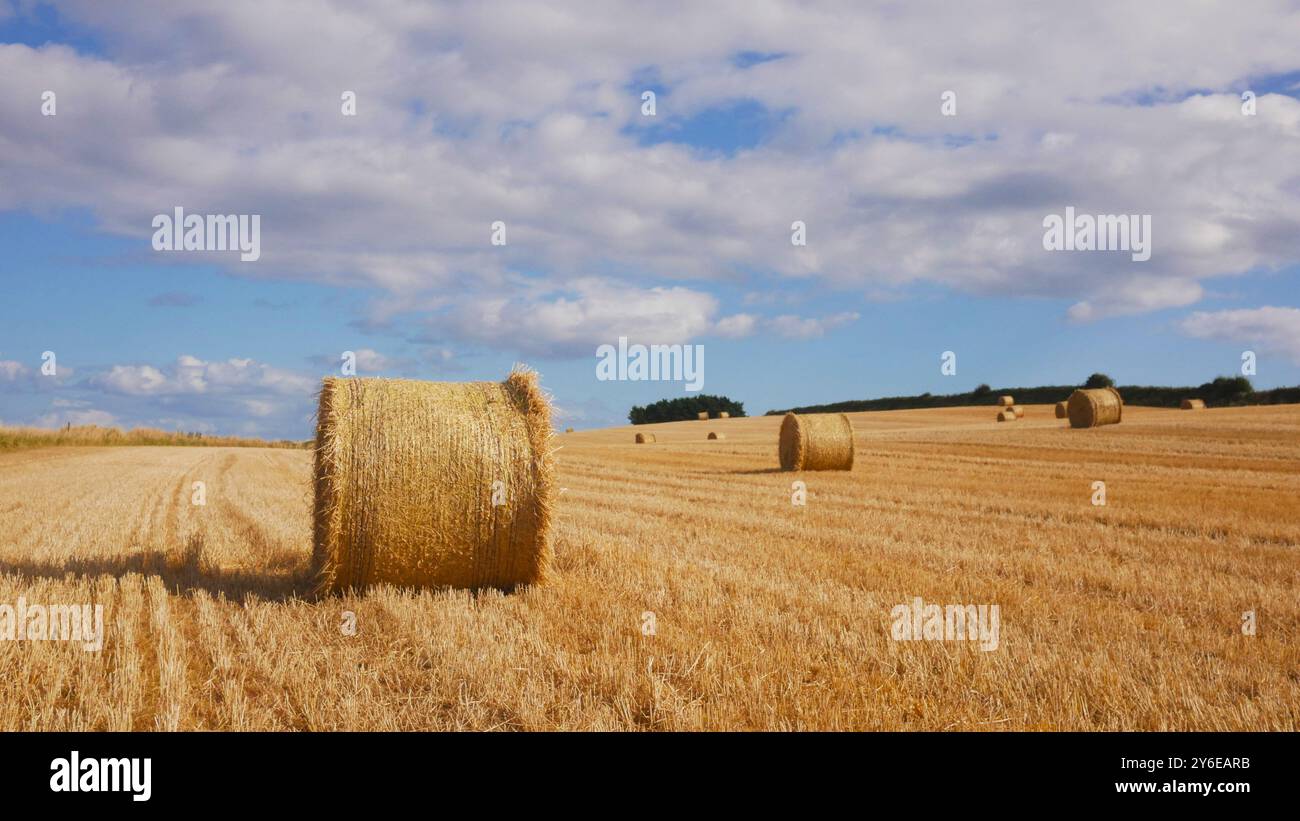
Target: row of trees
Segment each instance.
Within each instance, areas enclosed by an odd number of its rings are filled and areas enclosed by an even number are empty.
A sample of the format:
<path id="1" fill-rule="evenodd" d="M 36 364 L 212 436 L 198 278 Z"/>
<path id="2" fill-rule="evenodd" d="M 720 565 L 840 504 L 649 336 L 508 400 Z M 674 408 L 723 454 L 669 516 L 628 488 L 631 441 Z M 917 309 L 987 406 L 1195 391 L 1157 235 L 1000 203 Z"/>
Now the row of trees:
<path id="1" fill-rule="evenodd" d="M 700 412 L 707 411 L 711 417 L 717 418 L 720 413 L 726 411 L 732 417 L 742 417 L 746 415 L 742 404 L 723 396 L 701 394 L 662 400 L 645 406 L 634 406 L 629 413 L 629 421 L 634 425 L 697 419 Z"/>
<path id="2" fill-rule="evenodd" d="M 1001 394 L 1012 394 L 1019 404 L 1048 404 L 1064 400 L 1078 387 L 1095 388 L 1115 386 L 1113 380 L 1105 373 L 1094 373 L 1081 385 L 1067 385 L 993 388 L 983 383 L 970 392 L 940 395 L 925 394 L 864 400 L 856 400 L 768 411 L 769 415 L 783 414 L 789 411 L 801 413 L 845 412 L 981 405 L 994 405 Z M 1126 404 L 1160 407 L 1177 407 L 1183 398 L 1201 398 L 1210 406 L 1300 403 L 1300 386 L 1255 391 L 1249 379 L 1243 376 L 1220 377 L 1199 386 L 1180 387 L 1125 385 L 1117 387 Z"/>

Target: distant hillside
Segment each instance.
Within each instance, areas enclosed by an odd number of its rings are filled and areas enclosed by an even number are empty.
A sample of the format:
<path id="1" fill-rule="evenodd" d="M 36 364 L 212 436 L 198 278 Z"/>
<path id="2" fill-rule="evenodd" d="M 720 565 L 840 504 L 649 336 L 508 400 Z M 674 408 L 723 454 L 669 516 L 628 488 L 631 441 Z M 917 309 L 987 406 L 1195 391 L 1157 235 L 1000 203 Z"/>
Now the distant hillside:
<path id="1" fill-rule="evenodd" d="M 1071 385 L 991 388 L 985 384 L 972 391 L 958 394 L 906 396 L 844 401 L 827 404 L 768 411 L 766 415 L 779 415 L 792 411 L 798 413 L 854 412 L 996 404 L 999 395 L 1011 394 L 1018 404 L 1047 404 L 1065 400 L 1079 386 Z M 1300 403 L 1300 386 L 1255 391 L 1246 377 L 1221 377 L 1197 387 L 1117 386 L 1125 404 L 1177 408 L 1183 398 L 1201 398 L 1210 407 Z M 1096 374 L 1088 382 L 1099 377 L 1108 382 L 1104 375 Z"/>

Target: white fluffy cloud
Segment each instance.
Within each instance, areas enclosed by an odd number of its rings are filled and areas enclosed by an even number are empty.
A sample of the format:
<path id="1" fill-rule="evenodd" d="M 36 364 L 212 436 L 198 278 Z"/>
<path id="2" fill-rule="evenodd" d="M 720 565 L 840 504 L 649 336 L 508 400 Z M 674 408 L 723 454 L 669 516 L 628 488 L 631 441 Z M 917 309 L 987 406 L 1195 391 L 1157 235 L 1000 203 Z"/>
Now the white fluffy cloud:
<path id="1" fill-rule="evenodd" d="M 791 315 L 781 315 L 771 319 L 769 325 L 778 335 L 791 339 L 807 339 L 820 337 L 830 330 L 854 322 L 860 317 L 857 312 L 843 312 L 822 318 L 808 318 Z"/>
<path id="2" fill-rule="evenodd" d="M 372 374 L 386 371 L 396 366 L 395 360 L 370 348 L 360 348 L 354 351 L 358 373 Z"/>
<path id="3" fill-rule="evenodd" d="M 312 377 L 278 368 L 246 358 L 234 358 L 221 362 L 207 362 L 190 355 L 181 355 L 173 366 L 163 369 L 150 365 L 114 365 L 109 370 L 90 379 L 90 384 L 107 392 L 137 396 L 158 396 L 228 394 L 256 392 L 284 395 L 305 395 L 316 389 L 316 382 Z"/>
<path id="4" fill-rule="evenodd" d="M 709 331 L 719 303 L 712 295 L 682 287 L 636 288 L 594 278 L 580 279 L 561 291 L 542 289 L 513 296 L 481 296 L 462 305 L 438 327 L 450 327 L 458 337 L 505 348 L 532 343 L 533 350 L 546 354 L 590 355 L 595 347 L 624 337 L 645 343 L 664 344 L 682 343 Z"/>
<path id="5" fill-rule="evenodd" d="M 95 409 L 85 409 L 83 410 L 65 410 L 53 411 L 38 418 L 35 423 L 37 427 L 50 428 L 58 428 L 68 424 L 75 426 L 88 425 L 97 425 L 103 427 L 113 427 L 118 425 L 117 417 L 106 411 Z"/>
<path id="6" fill-rule="evenodd" d="M 0 382 L 15 382 L 29 373 L 29 371 L 22 363 L 12 360 L 0 360 Z"/>
<path id="7" fill-rule="evenodd" d="M 1252 309 L 1241 309 L 1210 312 L 1195 312 L 1182 321 L 1181 327 L 1184 332 L 1193 337 L 1256 345 L 1263 351 L 1287 357 L 1300 366 L 1300 308 L 1266 306 Z"/>
<path id="8" fill-rule="evenodd" d="M 726 338 L 741 338 L 751 335 L 757 327 L 760 318 L 752 314 L 744 313 L 739 313 L 719 319 L 714 327 L 714 334 Z"/>
<path id="9" fill-rule="evenodd" d="M 835 4 L 721 2 L 662 7 L 616 2 L 565 9 L 525 2 L 504 4 L 379 2 L 361 9 L 323 0 L 271 15 L 262 2 L 108 4 L 69 0 L 59 14 L 96 32 L 109 54 L 103 59 L 60 46 L 0 45 L 0 154 L 24 160 L 0 165 L 0 208 L 87 208 L 111 231 L 148 242 L 151 217 L 173 208 L 263 214 L 262 261 L 231 266 L 246 276 L 283 276 L 370 287 L 417 306 L 432 295 L 464 320 L 440 323 L 463 339 L 493 342 L 507 333 L 535 341 L 538 352 L 566 350 L 624 326 L 670 336 L 813 327 L 783 319 L 751 325 L 736 317 L 716 319 L 711 284 L 737 278 L 792 279 L 857 294 L 927 282 L 975 293 L 1049 296 L 1073 300 L 1076 321 L 1188 305 L 1200 298 L 1202 280 L 1300 262 L 1300 125 L 1300 100 L 1261 93 L 1254 118 L 1241 116 L 1239 95 L 1248 78 L 1300 70 L 1300 10 L 1284 2 L 1262 4 L 1247 14 L 1229 5 L 1110 2 L 1048 6 L 956 4 L 939 17 L 921 4 L 882 8 Z M 1043 252 L 1041 220 L 1071 204 L 1087 212 L 1152 214 L 1153 259 L 1140 264 L 1103 254 Z M 773 113 L 768 141 L 730 154 L 640 141 L 647 128 L 679 129 L 693 114 L 742 99 Z M 606 299 L 589 284 L 618 276 L 650 305 Z M 639 116 L 640 88 L 652 81 L 663 89 L 654 121 Z M 176 379 L 136 371 L 119 379 L 149 392 Z M 43 119 L 35 102 L 44 88 L 59 92 L 59 116 Z M 547 294 L 518 287 L 519 270 L 547 277 Z M 489 246 L 489 225 L 499 219 L 509 227 L 506 247 Z M 358 93 L 358 117 L 340 116 L 341 91 Z M 808 247 L 790 246 L 791 221 L 808 223 Z M 940 93 L 957 92 L 957 117 L 940 116 Z M 748 66 L 734 59 L 742 50 L 783 56 Z"/>

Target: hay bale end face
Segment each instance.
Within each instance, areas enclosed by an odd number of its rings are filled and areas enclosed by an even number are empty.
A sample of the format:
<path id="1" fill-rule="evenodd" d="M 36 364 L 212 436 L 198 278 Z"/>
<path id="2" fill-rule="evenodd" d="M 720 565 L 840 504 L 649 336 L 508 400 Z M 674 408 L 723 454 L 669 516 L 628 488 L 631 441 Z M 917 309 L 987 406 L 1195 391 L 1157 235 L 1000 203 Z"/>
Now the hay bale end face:
<path id="1" fill-rule="evenodd" d="M 637 433 L 635 436 L 635 444 L 654 443 L 656 440 L 655 435 L 648 433 Z"/>
<path id="2" fill-rule="evenodd" d="M 721 434 L 716 432 L 710 432 L 707 436 L 707 440 L 722 440 L 726 438 L 725 434 Z"/>
<path id="3" fill-rule="evenodd" d="M 851 424 L 845 414 L 812 414 L 802 415 L 787 413 L 783 420 L 779 437 L 779 459 L 782 470 L 851 470 L 854 459 L 854 442 Z"/>
<path id="4" fill-rule="evenodd" d="M 730 416 L 729 412 L 723 411 L 719 413 L 719 418 L 724 418 L 722 419 L 730 418 Z"/>
<path id="5" fill-rule="evenodd" d="M 320 395 L 314 469 L 315 490 L 313 560 L 319 594 L 362 590 L 381 583 L 404 587 L 509 588 L 544 581 L 551 558 L 550 528 L 554 478 L 549 402 L 538 386 L 535 373 L 518 367 L 504 383 L 459 383 L 373 378 L 325 378 Z"/>
<path id="6" fill-rule="evenodd" d="M 1058 402 L 1055 406 L 1055 418 L 1060 419 L 1064 419 L 1068 418 L 1067 402 Z"/>
<path id="7" fill-rule="evenodd" d="M 998 412 L 997 417 L 997 422 L 1003 422 L 1014 421 L 1018 418 L 1010 408 Z"/>
<path id="8" fill-rule="evenodd" d="M 1180 408 L 1184 410 L 1199 410 L 1206 409 L 1206 405 L 1203 399 L 1184 398 L 1181 403 Z"/>
<path id="9" fill-rule="evenodd" d="M 1078 389 L 1070 397 L 1067 404 L 1067 415 L 1072 428 L 1087 428 L 1119 423 L 1122 418 L 1123 402 L 1119 392 L 1113 387 L 1097 389 Z"/>
<path id="10" fill-rule="evenodd" d="M 1014 398 L 1010 395 L 1003 395 L 999 397 L 998 404 L 1001 407 L 1009 407 L 1014 405 Z"/>
<path id="11" fill-rule="evenodd" d="M 709 420 L 709 413 L 706 411 L 702 411 L 697 414 L 697 418 L 700 420 Z"/>
<path id="12" fill-rule="evenodd" d="M 1025 413 L 1023 406 L 1017 405 L 1013 405 L 1010 409 L 1015 415 L 1017 419 L 1024 417 Z"/>

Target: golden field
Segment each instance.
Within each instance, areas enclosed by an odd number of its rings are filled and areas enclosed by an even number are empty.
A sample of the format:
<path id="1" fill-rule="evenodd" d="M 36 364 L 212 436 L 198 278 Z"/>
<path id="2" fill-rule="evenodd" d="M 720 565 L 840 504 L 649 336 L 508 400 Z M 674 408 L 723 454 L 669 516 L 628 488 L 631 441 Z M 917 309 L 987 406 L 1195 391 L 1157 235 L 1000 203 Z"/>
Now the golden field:
<path id="1" fill-rule="evenodd" d="M 283 448 L 63 447 L 0 452 L 0 603 L 103 603 L 107 638 L 99 653 L 65 642 L 0 642 L 0 730 L 226 730 L 439 729 L 1296 730 L 1300 714 L 1300 405 L 1189 412 L 1127 407 L 1122 425 L 1075 431 L 1053 418 L 1052 406 L 1028 406 L 1025 420 L 999 425 L 989 407 L 850 414 L 857 450 L 853 471 L 792 474 L 777 471 L 778 416 L 649 425 L 658 442 L 635 446 L 632 427 L 559 435 L 554 575 L 549 584 L 511 594 L 380 590 L 310 601 L 311 453 Z M 916 597 L 939 604 L 999 604 L 1000 646 L 985 653 L 973 642 L 892 641 L 890 609 Z M 807 482 L 807 506 L 791 505 L 791 482 Z M 1242 613 L 1257 613 L 1257 635 L 1242 635 Z M 206 505 L 190 504 L 194 481 L 206 483 Z M 1096 480 L 1106 482 L 1106 506 L 1091 504 Z M 643 635 L 644 613 L 654 613 L 655 635 Z"/>

